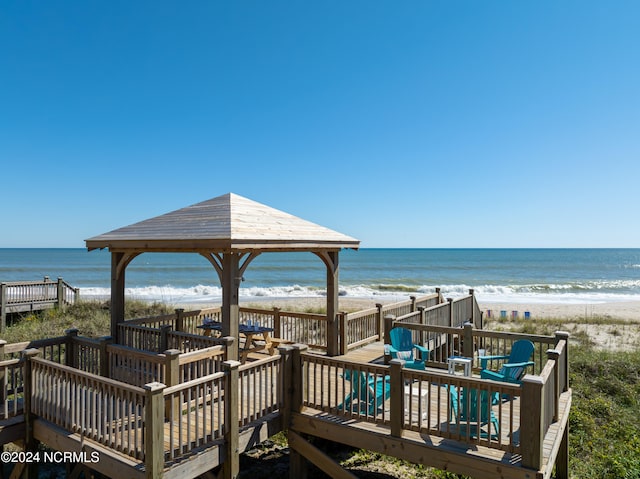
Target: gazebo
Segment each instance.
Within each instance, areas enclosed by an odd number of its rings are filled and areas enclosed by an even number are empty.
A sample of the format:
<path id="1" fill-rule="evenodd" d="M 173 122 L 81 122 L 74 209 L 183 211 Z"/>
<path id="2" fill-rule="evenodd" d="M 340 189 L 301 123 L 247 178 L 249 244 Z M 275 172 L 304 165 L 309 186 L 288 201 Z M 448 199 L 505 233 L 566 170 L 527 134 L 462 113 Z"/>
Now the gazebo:
<path id="1" fill-rule="evenodd" d="M 257 256 L 265 252 L 310 252 L 318 256 L 326 265 L 326 305 L 328 325 L 328 355 L 338 355 L 338 329 L 336 319 L 338 308 L 339 251 L 344 248 L 359 249 L 359 240 L 229 192 L 224 195 L 102 234 L 85 240 L 87 250 L 108 248 L 111 254 L 111 334 L 117 340 L 117 324 L 124 321 L 125 271 L 129 263 L 140 254 L 148 252 L 180 252 L 201 254 L 210 262 L 218 274 L 222 289 L 222 335 L 239 337 L 239 289 L 244 271 Z M 238 341 L 229 352 L 229 359 L 238 359 Z"/>

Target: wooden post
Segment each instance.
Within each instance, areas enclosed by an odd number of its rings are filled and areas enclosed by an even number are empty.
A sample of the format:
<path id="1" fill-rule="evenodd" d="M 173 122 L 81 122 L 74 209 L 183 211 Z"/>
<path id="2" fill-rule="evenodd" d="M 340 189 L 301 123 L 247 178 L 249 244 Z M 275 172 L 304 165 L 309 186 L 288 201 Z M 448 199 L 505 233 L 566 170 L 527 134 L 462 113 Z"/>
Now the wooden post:
<path id="1" fill-rule="evenodd" d="M 65 305 L 64 298 L 64 287 L 63 278 L 58 276 L 57 281 L 57 305 L 58 309 L 63 309 Z"/>
<path id="2" fill-rule="evenodd" d="M 39 349 L 31 348 L 22 351 L 22 360 L 24 361 L 23 380 L 23 410 L 25 426 L 25 451 L 35 451 L 37 447 L 37 442 L 34 437 L 34 416 L 32 413 L 32 398 L 34 391 L 32 368 L 32 364 L 31 359 L 39 355 Z M 22 477 L 37 477 L 37 462 L 26 464 L 26 475 Z"/>
<path id="3" fill-rule="evenodd" d="M 376 314 L 377 318 L 376 323 L 378 340 L 383 340 L 384 338 L 384 322 L 382 314 L 382 311 L 383 305 L 379 303 L 376 303 L 377 312 Z"/>
<path id="4" fill-rule="evenodd" d="M 559 341 L 564 340 L 565 342 L 565 348 L 564 353 L 562 357 L 563 358 L 562 369 L 564 377 L 561 378 L 562 388 L 562 392 L 566 392 L 569 387 L 569 338 L 570 334 L 565 331 L 555 331 L 556 345 Z"/>
<path id="5" fill-rule="evenodd" d="M 5 346 L 8 342 L 4 340 L 0 340 L 0 362 L 4 360 L 5 356 Z M 0 371 L 0 385 L 5 385 L 4 381 L 6 369 L 2 368 Z M 5 398 L 5 388 L 0 386 L 0 402 L 4 402 Z"/>
<path id="6" fill-rule="evenodd" d="M 472 324 L 476 325 L 476 311 L 475 304 L 474 289 L 469 289 L 469 294 L 471 297 L 471 315 L 470 320 Z"/>
<path id="7" fill-rule="evenodd" d="M 294 370 L 293 369 L 293 347 L 286 345 L 277 347 L 282 359 L 281 376 L 283 387 L 282 410 L 281 410 L 283 429 L 289 429 L 291 413 L 292 403 L 293 381 Z"/>
<path id="8" fill-rule="evenodd" d="M 163 392 L 165 385 L 158 382 L 154 382 L 145 385 L 144 388 L 146 392 L 145 405 L 145 435 L 144 439 L 145 455 L 145 479 L 158 479 L 162 477 L 164 469 L 164 415 Z"/>
<path id="9" fill-rule="evenodd" d="M 391 344 L 390 331 L 393 327 L 393 323 L 397 317 L 390 314 L 384 317 L 384 344 Z M 386 354 L 386 349 L 385 347 L 384 363 L 388 365 L 391 358 L 390 354 Z"/>
<path id="10" fill-rule="evenodd" d="M 110 306 L 111 328 L 111 335 L 114 339 L 117 345 L 120 343 L 118 335 L 118 331 L 117 324 L 124 321 L 125 297 L 125 267 L 123 267 L 119 273 L 119 266 L 124 260 L 126 254 L 118 252 L 111 252 L 111 302 Z"/>
<path id="11" fill-rule="evenodd" d="M 77 368 L 78 362 L 78 356 L 76 339 L 78 335 L 79 330 L 75 328 L 70 329 L 66 330 L 65 329 L 66 339 L 65 364 L 70 367 Z"/>
<path id="12" fill-rule="evenodd" d="M 165 356 L 165 383 L 167 387 L 175 386 L 180 383 L 179 372 L 179 359 L 180 351 L 176 349 L 170 349 L 163 352 Z"/>
<path id="13" fill-rule="evenodd" d="M 224 347 L 224 352 L 223 359 L 225 360 L 229 360 L 229 352 L 228 354 L 229 349 L 233 347 L 233 343 L 238 341 L 236 340 L 238 339 L 228 336 L 227 337 L 223 337 L 219 340 L 223 343 Z"/>
<path id="14" fill-rule="evenodd" d="M 182 332 L 184 332 L 184 308 L 176 308 L 175 311 L 176 318 L 175 331 Z"/>
<path id="15" fill-rule="evenodd" d="M 423 325 L 425 324 L 425 312 L 424 312 L 426 308 L 424 306 L 420 306 L 419 305 L 418 310 L 420 313 L 420 324 Z M 419 344 L 424 346 L 425 342 L 424 336 L 425 332 L 422 328 L 419 332 Z"/>
<path id="16" fill-rule="evenodd" d="M 7 291 L 8 285 L 5 283 L 0 283 L 0 332 L 4 333 L 6 328 L 6 311 L 8 298 L 7 297 Z"/>
<path id="17" fill-rule="evenodd" d="M 180 351 L 176 349 L 164 350 L 165 360 L 165 383 L 167 387 L 171 387 L 180 383 L 179 372 L 180 374 L 179 361 Z M 165 399 L 165 418 L 180 418 L 180 408 L 176 397 L 169 397 Z"/>
<path id="18" fill-rule="evenodd" d="M 291 407 L 292 412 L 300 412 L 303 405 L 303 393 L 305 389 L 306 379 L 303 373 L 302 360 L 301 354 L 308 350 L 308 346 L 301 344 L 293 344 L 292 363 L 292 384 Z"/>
<path id="19" fill-rule="evenodd" d="M 553 416 L 553 420 L 554 422 L 558 420 L 558 416 L 560 391 L 560 366 L 559 362 L 560 354 L 557 350 L 550 349 L 546 351 L 548 361 L 554 361 L 553 376 L 554 393 Z"/>
<path id="20" fill-rule="evenodd" d="M 521 428 L 520 433 L 521 445 L 522 463 L 523 467 L 531 468 L 537 471 L 541 469 L 542 465 L 543 452 L 544 426 L 543 418 L 545 413 L 544 408 L 543 391 L 544 383 L 541 377 L 526 374 L 522 381 L 521 411 L 526 411 L 526 414 L 521 415 Z"/>
<path id="21" fill-rule="evenodd" d="M 110 376 L 110 368 L 108 352 L 108 345 L 113 343 L 113 338 L 110 336 L 106 336 L 98 338 L 99 344 L 99 354 L 100 370 L 100 374 L 102 377 L 109 378 Z"/>
<path id="22" fill-rule="evenodd" d="M 229 360 L 237 361 L 239 357 L 238 343 L 239 335 L 239 286 L 242 278 L 241 277 L 239 267 L 240 256 L 236 253 L 229 252 L 223 254 L 222 285 L 223 290 L 222 299 L 222 308 L 221 312 L 222 320 L 222 336 L 230 336 L 236 338 L 235 342 L 231 344 L 227 351 Z"/>
<path id="23" fill-rule="evenodd" d="M 390 433 L 392 437 L 401 437 L 402 433 L 404 416 L 401 412 L 404 411 L 404 392 L 403 367 L 405 360 L 393 359 L 390 363 L 390 411 L 397 413 L 390 415 Z"/>
<path id="24" fill-rule="evenodd" d="M 453 298 L 447 298 L 447 300 L 449 304 L 449 327 L 453 327 L 454 323 L 454 316 L 452 304 L 453 302 Z"/>
<path id="25" fill-rule="evenodd" d="M 172 329 L 170 325 L 164 325 L 160 327 L 160 341 L 157 352 L 161 352 L 165 351 L 169 349 L 168 340 L 168 334 Z M 171 387 L 171 384 L 166 385 Z"/>
<path id="26" fill-rule="evenodd" d="M 338 282 L 339 272 L 339 256 L 337 252 L 327 252 L 327 257 L 330 262 L 326 264 L 327 268 L 327 331 L 327 356 L 335 356 L 339 354 L 338 341 L 338 327 L 337 318 L 338 306 L 339 286 Z"/>
<path id="27" fill-rule="evenodd" d="M 348 349 L 348 344 L 347 331 L 348 333 L 347 324 L 347 312 L 339 312 L 337 315 L 339 326 L 339 335 L 340 339 L 339 344 L 339 353 L 342 355 L 346 354 Z"/>
<path id="28" fill-rule="evenodd" d="M 309 348 L 305 345 L 297 344 L 292 346 L 292 363 L 291 374 L 292 378 L 291 401 L 291 405 L 290 412 L 300 412 L 303 405 L 303 394 L 305 387 L 305 377 L 303 373 L 302 360 L 301 354 Z M 305 479 L 308 475 L 308 464 L 305 458 L 298 452 L 294 449 L 290 449 L 289 459 L 290 463 L 290 472 L 289 477 L 292 479 Z"/>
<path id="29" fill-rule="evenodd" d="M 281 322 L 280 313 L 281 309 L 277 307 L 273 307 L 273 326 L 274 330 L 273 332 L 273 336 L 277 338 L 281 338 Z"/>
<path id="30" fill-rule="evenodd" d="M 410 296 L 411 303 L 410 310 L 411 312 L 415 312 L 416 308 L 416 296 Z"/>
<path id="31" fill-rule="evenodd" d="M 438 304 L 440 304 L 441 303 L 443 298 L 441 292 L 441 288 L 436 286 L 435 291 L 438 296 Z"/>
<path id="32" fill-rule="evenodd" d="M 225 393 L 224 404 L 224 423 L 225 459 L 223 464 L 222 473 L 224 479 L 236 479 L 239 473 L 239 414 L 238 410 L 239 396 L 239 366 L 242 364 L 238 361 L 231 360 L 222 362 L 225 378 L 224 389 Z"/>
<path id="33" fill-rule="evenodd" d="M 473 333 L 473 324 L 468 322 L 464 323 L 464 334 L 462 355 L 465 357 L 473 358 L 474 354 Z"/>

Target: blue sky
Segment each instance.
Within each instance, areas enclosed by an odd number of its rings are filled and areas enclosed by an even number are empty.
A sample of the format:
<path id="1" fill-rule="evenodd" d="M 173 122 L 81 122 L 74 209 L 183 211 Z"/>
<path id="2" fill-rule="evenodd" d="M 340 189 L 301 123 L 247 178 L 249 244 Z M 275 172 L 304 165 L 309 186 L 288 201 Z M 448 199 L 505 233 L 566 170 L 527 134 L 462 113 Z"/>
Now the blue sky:
<path id="1" fill-rule="evenodd" d="M 640 2 L 542 1 L 219 1 L 4 1 L 0 7 L 0 193 L 2 200 L 0 247 L 83 247 L 86 238 L 229 192 L 233 192 L 361 239 L 363 247 L 640 247 Z"/>

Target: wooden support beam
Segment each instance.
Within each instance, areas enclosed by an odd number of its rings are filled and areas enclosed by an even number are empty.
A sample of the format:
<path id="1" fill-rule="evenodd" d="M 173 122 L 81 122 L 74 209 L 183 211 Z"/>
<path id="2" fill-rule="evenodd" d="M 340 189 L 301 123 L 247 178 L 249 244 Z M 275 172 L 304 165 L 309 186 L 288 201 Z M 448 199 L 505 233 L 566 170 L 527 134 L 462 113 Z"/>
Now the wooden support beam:
<path id="1" fill-rule="evenodd" d="M 155 382 L 143 386 L 146 392 L 145 405 L 145 435 L 144 439 L 145 449 L 145 479 L 158 479 L 162 478 L 164 467 L 164 407 L 163 392 L 165 385 L 161 383 Z"/>
<path id="2" fill-rule="evenodd" d="M 226 455 L 223 465 L 223 477 L 226 479 L 233 479 L 237 478 L 239 471 L 239 412 L 236 406 L 239 401 L 239 370 L 240 362 L 232 360 L 222 362 L 223 369 L 225 373 L 225 407 L 224 415 L 225 431 L 224 435 Z"/>
<path id="3" fill-rule="evenodd" d="M 313 445 L 294 431 L 289 430 L 288 435 L 288 443 L 290 448 L 296 451 L 309 461 L 315 465 L 329 476 L 335 479 L 358 479 L 356 476 L 343 468 L 336 462 L 322 451 Z"/>
<path id="4" fill-rule="evenodd" d="M 316 418 L 293 412 L 289 434 L 292 430 L 298 434 L 306 434 L 391 456 L 411 462 L 479 479 L 494 479 L 500 477 L 512 479 L 539 479 L 538 471 L 522 467 L 506 461 L 498 461 L 475 454 L 472 448 L 461 448 L 453 443 L 449 444 L 447 439 L 434 436 L 411 435 L 405 431 L 402 437 L 391 437 L 388 431 L 354 427 L 350 424 L 337 422 L 329 419 Z"/>

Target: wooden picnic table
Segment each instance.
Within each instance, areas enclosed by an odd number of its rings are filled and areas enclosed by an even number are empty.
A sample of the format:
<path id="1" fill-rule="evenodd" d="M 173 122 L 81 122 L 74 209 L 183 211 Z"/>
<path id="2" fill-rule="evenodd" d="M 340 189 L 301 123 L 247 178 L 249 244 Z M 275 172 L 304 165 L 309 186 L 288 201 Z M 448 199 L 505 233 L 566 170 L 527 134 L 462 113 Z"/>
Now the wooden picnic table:
<path id="1" fill-rule="evenodd" d="M 245 342 L 244 347 L 240 349 L 241 361 L 245 362 L 249 353 L 258 351 L 267 350 L 270 355 L 274 355 L 279 344 L 291 342 L 277 338 L 271 338 L 270 333 L 274 331 L 273 328 L 265 327 L 257 325 L 239 324 L 239 333 L 245 337 Z M 213 331 L 222 332 L 222 323 L 218 322 L 208 322 L 196 327 L 204 330 L 204 335 L 211 336 Z"/>

